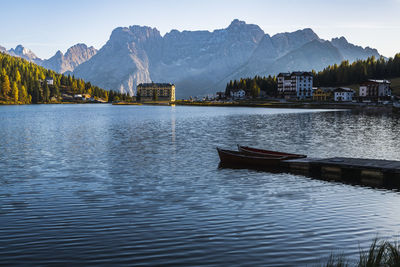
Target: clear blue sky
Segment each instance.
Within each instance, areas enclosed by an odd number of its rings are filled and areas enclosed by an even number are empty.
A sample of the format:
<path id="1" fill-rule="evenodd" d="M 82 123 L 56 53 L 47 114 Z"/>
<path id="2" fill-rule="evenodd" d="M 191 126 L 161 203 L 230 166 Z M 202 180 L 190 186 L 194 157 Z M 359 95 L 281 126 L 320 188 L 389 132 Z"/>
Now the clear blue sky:
<path id="1" fill-rule="evenodd" d="M 0 44 L 8 49 L 18 44 L 22 44 L 36 53 L 39 57 L 46 58 L 51 56 L 58 50 L 65 52 L 67 48 L 77 43 L 84 43 L 92 45 L 98 49 L 107 41 L 113 29 L 119 26 L 144 25 L 155 27 L 163 34 L 173 29 L 184 30 L 213 30 L 227 27 L 233 19 L 237 18 L 260 26 L 265 32 L 271 35 L 279 32 L 292 31 L 307 27 L 311 28 L 323 39 L 344 36 L 351 42 L 358 45 L 377 48 L 380 53 L 389 57 L 400 51 L 400 0 L 277 0 L 273 1 L 265 0 L 114 0 L 67 0 L 63 1 L 51 0 L 0 0 Z"/>

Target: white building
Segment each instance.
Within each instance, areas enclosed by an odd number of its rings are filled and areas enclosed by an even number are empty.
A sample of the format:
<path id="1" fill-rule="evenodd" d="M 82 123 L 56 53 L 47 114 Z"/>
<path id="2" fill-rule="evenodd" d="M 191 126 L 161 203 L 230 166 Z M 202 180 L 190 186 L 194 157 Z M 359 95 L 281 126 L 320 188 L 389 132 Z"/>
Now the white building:
<path id="1" fill-rule="evenodd" d="M 242 99 L 244 98 L 246 94 L 244 90 L 242 89 L 240 89 L 236 91 L 231 91 L 230 93 L 232 98 L 237 99 Z"/>
<path id="2" fill-rule="evenodd" d="M 355 92 L 353 89 L 349 88 L 345 88 L 339 87 L 341 88 L 338 88 L 333 91 L 334 101 L 339 102 L 348 102 L 353 100 L 353 95 L 354 97 Z"/>
<path id="3" fill-rule="evenodd" d="M 277 76 L 278 92 L 280 96 L 289 99 L 296 99 L 300 100 L 312 98 L 313 92 L 313 75 L 309 72 L 294 72 L 290 73 L 281 73 Z"/>
<path id="4" fill-rule="evenodd" d="M 390 98 L 391 94 L 390 83 L 391 85 L 390 81 L 386 80 L 369 80 L 365 82 L 360 84 L 359 90 L 359 94 L 360 98 L 364 98 L 363 99 L 376 101 L 380 99 L 385 99 Z"/>
<path id="5" fill-rule="evenodd" d="M 287 95 L 291 94 L 292 88 L 292 82 L 290 73 L 279 73 L 277 77 L 277 82 L 278 94 L 283 97 L 284 97 L 286 92 L 286 96 Z"/>
<path id="6" fill-rule="evenodd" d="M 47 84 L 50 85 L 54 85 L 54 79 L 50 77 L 47 77 L 46 80 Z"/>

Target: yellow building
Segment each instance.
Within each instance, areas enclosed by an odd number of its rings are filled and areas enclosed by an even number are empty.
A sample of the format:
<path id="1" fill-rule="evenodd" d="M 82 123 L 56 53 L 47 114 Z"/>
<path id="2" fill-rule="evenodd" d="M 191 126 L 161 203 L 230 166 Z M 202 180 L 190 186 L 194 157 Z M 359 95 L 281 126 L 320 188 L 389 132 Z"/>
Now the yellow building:
<path id="1" fill-rule="evenodd" d="M 170 83 L 142 83 L 137 86 L 137 92 L 136 94 L 138 101 L 175 101 L 175 85 Z"/>
<path id="2" fill-rule="evenodd" d="M 332 92 L 334 88 L 318 88 L 313 91 L 313 100 L 316 101 L 328 101 L 332 100 L 333 96 Z"/>

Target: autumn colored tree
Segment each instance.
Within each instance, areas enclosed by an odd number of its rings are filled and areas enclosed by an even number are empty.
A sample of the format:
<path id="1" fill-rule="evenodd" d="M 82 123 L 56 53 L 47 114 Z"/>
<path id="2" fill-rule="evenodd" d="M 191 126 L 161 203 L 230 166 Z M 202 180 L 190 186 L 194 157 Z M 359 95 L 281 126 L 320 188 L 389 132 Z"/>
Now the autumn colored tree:
<path id="1" fill-rule="evenodd" d="M 260 88 L 257 84 L 256 80 L 254 80 L 256 79 L 252 80 L 251 85 L 251 94 L 253 98 L 255 98 L 259 96 L 260 92 Z"/>
<path id="2" fill-rule="evenodd" d="M 400 53 L 391 58 L 387 59 L 382 57 L 378 59 L 371 57 L 365 60 L 358 60 L 351 63 L 346 60 L 339 64 L 335 64 L 328 66 L 323 70 L 318 72 L 311 70 L 314 78 L 313 82 L 314 86 L 340 86 L 360 83 L 368 79 L 388 79 L 398 77 L 400 77 Z M 253 78 L 242 78 L 239 80 L 230 81 L 226 86 L 225 94 L 228 95 L 233 91 L 240 89 L 245 90 L 247 95 L 254 95 L 253 90 L 256 91 L 253 81 L 259 86 L 261 91 L 263 91 L 268 95 L 273 96 L 277 96 L 277 81 L 275 76 L 262 77 L 256 76 Z"/>
<path id="3" fill-rule="evenodd" d="M 9 78 L 7 74 L 3 75 L 2 76 L 1 91 L 3 96 L 6 97 L 7 97 L 8 94 L 11 90 Z"/>
<path id="4" fill-rule="evenodd" d="M 18 98 L 21 103 L 25 104 L 29 104 L 30 102 L 26 88 L 24 85 L 22 85 L 19 91 L 19 95 Z"/>
<path id="5" fill-rule="evenodd" d="M 14 102 L 14 103 L 18 103 L 19 95 L 19 90 L 16 82 L 13 82 L 12 85 L 11 92 L 11 96 Z"/>

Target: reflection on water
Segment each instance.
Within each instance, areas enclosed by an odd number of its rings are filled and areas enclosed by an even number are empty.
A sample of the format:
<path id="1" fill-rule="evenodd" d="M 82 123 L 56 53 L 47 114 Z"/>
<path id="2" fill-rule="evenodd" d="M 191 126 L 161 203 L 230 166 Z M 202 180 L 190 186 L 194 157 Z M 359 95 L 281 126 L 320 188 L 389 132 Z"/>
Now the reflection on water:
<path id="1" fill-rule="evenodd" d="M 398 210 L 400 195 L 396 192 L 315 180 L 296 175 L 267 173 L 251 170 L 218 169 L 218 157 L 215 146 L 234 148 L 237 143 L 291 152 L 298 152 L 317 157 L 341 156 L 392 159 L 400 160 L 399 119 L 388 115 L 355 114 L 349 111 L 318 111 L 250 108 L 123 106 L 98 105 L 34 105 L 30 106 L 0 106 L 0 256 L 3 264 L 72 264 L 77 263 L 108 264 L 205 264 L 220 265 L 235 264 L 279 266 L 314 264 L 329 256 L 333 250 L 350 256 L 358 253 L 359 247 L 367 247 L 376 235 L 397 239 L 400 228 Z"/>
<path id="2" fill-rule="evenodd" d="M 173 145 L 175 145 L 176 137 L 175 132 L 176 122 L 176 118 L 175 114 L 176 112 L 175 105 L 172 105 L 171 108 L 171 132 L 172 138 L 171 140 Z"/>

